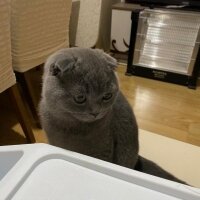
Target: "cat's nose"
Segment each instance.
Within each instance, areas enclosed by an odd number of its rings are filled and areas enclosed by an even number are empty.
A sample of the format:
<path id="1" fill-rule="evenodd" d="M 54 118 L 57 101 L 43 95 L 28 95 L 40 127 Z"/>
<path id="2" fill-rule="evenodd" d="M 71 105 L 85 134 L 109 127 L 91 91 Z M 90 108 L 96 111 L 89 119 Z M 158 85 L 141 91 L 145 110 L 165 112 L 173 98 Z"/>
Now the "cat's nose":
<path id="1" fill-rule="evenodd" d="M 90 113 L 90 115 L 94 116 L 96 118 L 97 117 L 99 113 Z"/>

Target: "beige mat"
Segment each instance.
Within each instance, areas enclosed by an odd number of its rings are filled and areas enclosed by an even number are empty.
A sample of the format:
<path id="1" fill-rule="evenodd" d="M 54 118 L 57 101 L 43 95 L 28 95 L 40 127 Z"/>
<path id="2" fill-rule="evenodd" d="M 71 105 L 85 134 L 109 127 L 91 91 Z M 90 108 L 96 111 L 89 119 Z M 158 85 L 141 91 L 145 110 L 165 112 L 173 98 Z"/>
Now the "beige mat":
<path id="1" fill-rule="evenodd" d="M 177 177 L 183 180 L 192 185 L 200 188 L 200 147 L 189 144 L 172 139 L 149 132 L 144 130 L 140 130 L 140 154 L 145 157 L 154 161 Z"/>

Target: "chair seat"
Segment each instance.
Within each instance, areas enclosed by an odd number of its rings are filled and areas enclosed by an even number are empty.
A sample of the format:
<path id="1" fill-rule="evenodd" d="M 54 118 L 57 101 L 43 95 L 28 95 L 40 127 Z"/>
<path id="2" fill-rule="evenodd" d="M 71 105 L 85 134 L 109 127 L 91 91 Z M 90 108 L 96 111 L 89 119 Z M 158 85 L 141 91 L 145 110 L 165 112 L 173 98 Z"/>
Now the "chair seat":
<path id="1" fill-rule="evenodd" d="M 15 75 L 14 74 L 12 68 L 11 52 L 10 37 L 10 30 L 9 9 L 9 5 L 6 0 L 1 0 L 0 3 L 0 93 L 7 89 L 16 83 Z"/>
<path id="2" fill-rule="evenodd" d="M 111 16 L 111 6 L 114 0 L 73 0 L 71 17 L 70 22 L 70 45 L 72 46 L 85 47 L 92 47 L 103 48 L 104 50 L 108 50 L 110 45 L 110 38 Z"/>
<path id="3" fill-rule="evenodd" d="M 51 54 L 59 49 L 64 48 L 69 46 L 68 37 L 68 30 L 71 6 L 71 0 L 36 0 L 32 1 L 22 0 L 11 0 L 11 35 L 12 47 L 13 67 L 15 71 L 21 72 L 25 72 L 45 62 L 47 57 Z"/>

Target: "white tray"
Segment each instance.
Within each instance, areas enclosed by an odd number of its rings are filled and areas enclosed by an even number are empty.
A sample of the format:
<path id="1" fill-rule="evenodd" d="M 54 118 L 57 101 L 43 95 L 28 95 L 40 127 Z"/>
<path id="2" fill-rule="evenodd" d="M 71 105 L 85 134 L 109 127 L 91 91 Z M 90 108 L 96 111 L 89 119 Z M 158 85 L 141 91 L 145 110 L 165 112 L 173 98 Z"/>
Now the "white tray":
<path id="1" fill-rule="evenodd" d="M 32 144 L 30 145 L 26 145 L 8 146 L 0 147 L 0 200 L 8 199 L 21 200 L 95 200 L 144 200 L 148 199 L 157 200 L 175 200 L 179 199 L 190 200 L 200 200 L 200 189 L 187 186 L 174 182 L 148 175 L 129 169 L 86 156 L 44 144 Z"/>

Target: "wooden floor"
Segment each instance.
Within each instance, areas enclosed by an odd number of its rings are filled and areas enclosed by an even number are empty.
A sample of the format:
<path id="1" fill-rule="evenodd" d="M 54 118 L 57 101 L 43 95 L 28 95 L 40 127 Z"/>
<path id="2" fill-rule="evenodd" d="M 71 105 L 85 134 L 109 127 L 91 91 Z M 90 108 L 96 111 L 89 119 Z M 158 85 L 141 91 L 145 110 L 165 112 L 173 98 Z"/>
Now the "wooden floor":
<path id="1" fill-rule="evenodd" d="M 199 87 L 200 82 L 198 80 L 198 86 L 196 90 L 189 89 L 186 87 L 154 80 L 138 77 L 133 76 L 129 77 L 124 75 L 125 67 L 118 67 L 119 79 L 121 84 L 121 88 L 127 98 L 132 106 L 134 111 L 140 128 L 146 130 L 166 136 L 172 138 L 185 142 L 200 146 L 200 85 Z"/>
<path id="2" fill-rule="evenodd" d="M 133 108 L 138 122 L 139 128 L 192 144 L 200 146 L 200 86 L 195 90 L 188 89 L 187 87 L 177 85 L 133 76 L 129 77 L 124 75 L 125 71 L 125 67 L 119 65 L 118 72 L 121 89 Z M 16 117 L 11 104 L 6 93 L 2 93 L 0 96 L 0 145 L 21 144 L 26 143 L 25 137 Z M 35 86 L 34 88 L 37 97 L 39 100 L 41 84 L 41 70 L 32 70 L 30 73 Z M 44 132 L 35 126 L 34 120 L 30 117 L 33 129 L 37 142 L 47 142 Z"/>

